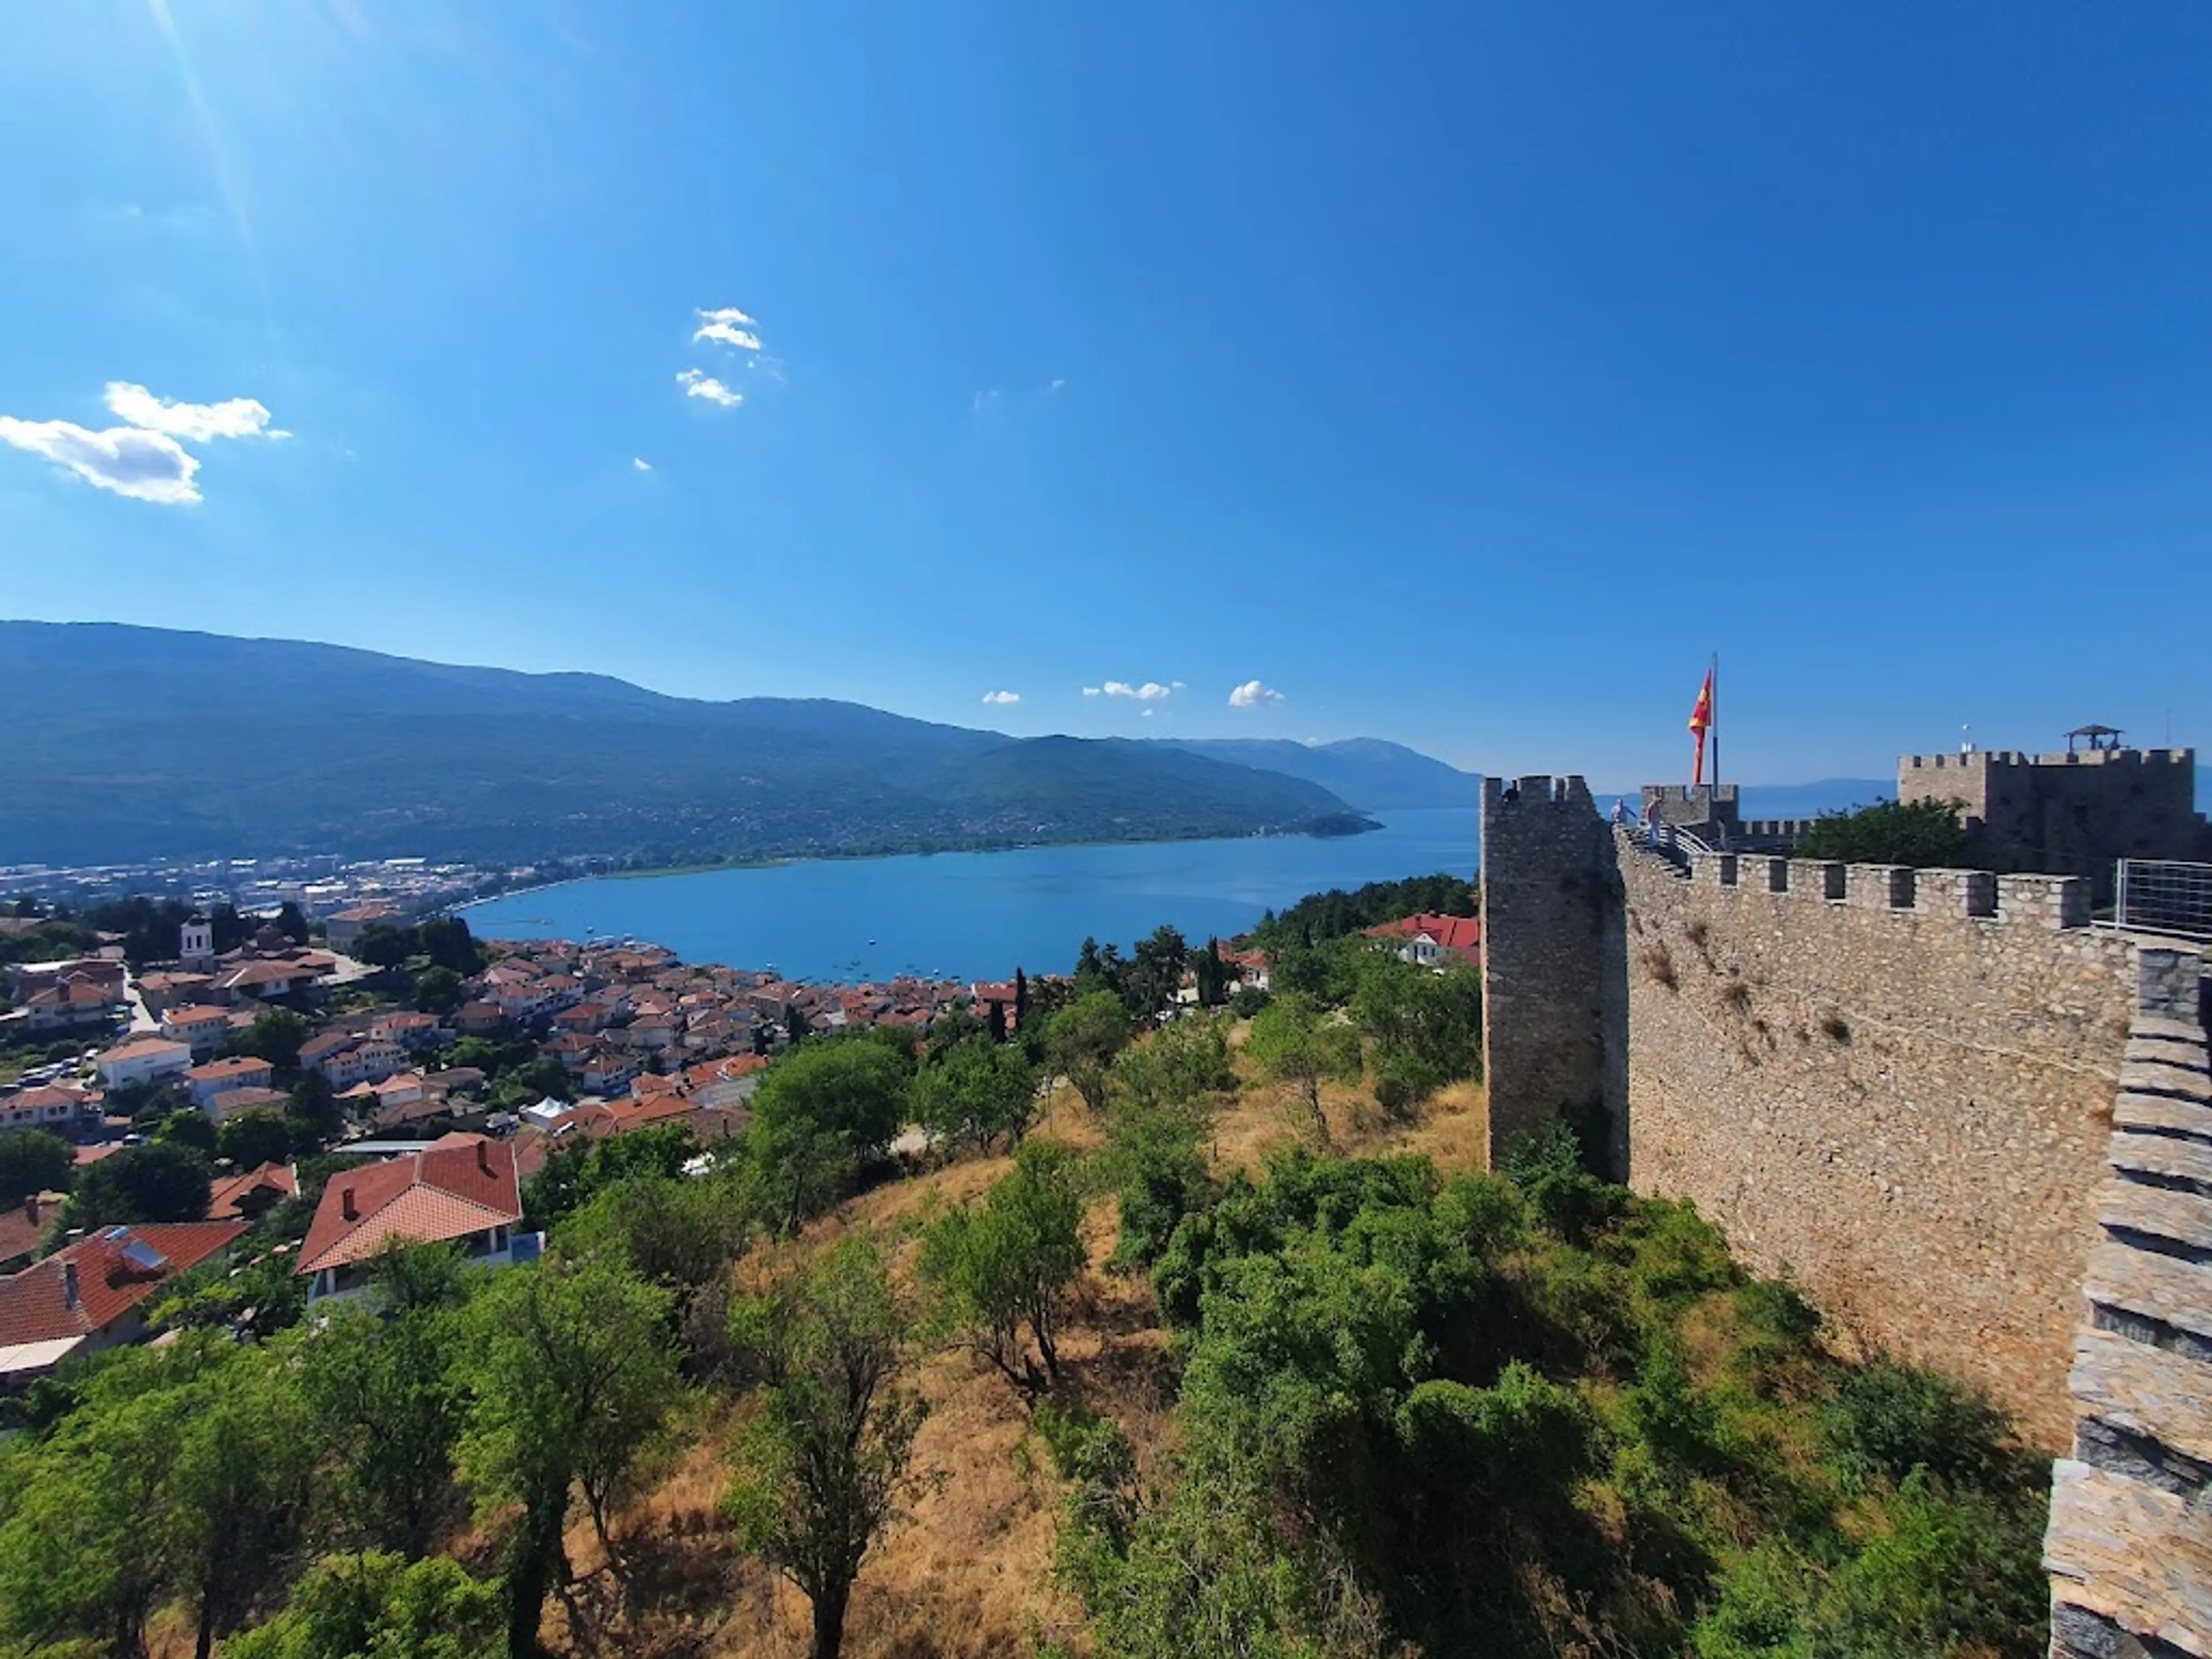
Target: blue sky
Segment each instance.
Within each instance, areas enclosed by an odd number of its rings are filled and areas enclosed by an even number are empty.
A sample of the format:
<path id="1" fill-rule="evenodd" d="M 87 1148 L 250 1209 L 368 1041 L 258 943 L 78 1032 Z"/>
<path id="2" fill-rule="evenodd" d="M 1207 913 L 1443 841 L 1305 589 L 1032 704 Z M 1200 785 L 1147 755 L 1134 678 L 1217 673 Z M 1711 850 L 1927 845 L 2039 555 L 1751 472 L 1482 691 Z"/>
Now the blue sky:
<path id="1" fill-rule="evenodd" d="M 1884 774 L 1900 750 L 2051 745 L 2067 726 L 2100 719 L 2150 742 L 2212 738 L 2202 623 L 2212 591 L 2212 9 L 2200 4 L 478 4 L 327 0 L 14 0 L 0 64 L 1 177 L 0 613 L 313 638 L 449 660 L 603 671 L 688 696 L 824 695 L 1018 732 L 1393 737 L 1493 770 L 1580 769 L 1607 786 L 1685 769 L 1685 721 L 1707 652 L 1722 651 L 1727 771 L 1757 781 Z"/>

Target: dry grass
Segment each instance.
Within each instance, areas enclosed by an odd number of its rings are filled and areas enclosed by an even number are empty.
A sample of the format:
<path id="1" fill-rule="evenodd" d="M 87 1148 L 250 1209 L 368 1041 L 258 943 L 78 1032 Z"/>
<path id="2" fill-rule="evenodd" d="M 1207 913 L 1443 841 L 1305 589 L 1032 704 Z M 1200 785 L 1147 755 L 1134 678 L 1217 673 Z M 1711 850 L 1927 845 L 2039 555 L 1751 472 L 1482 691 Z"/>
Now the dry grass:
<path id="1" fill-rule="evenodd" d="M 1078 1606 L 1052 1582 L 1060 1486 L 1013 1389 L 965 1352 L 935 1352 L 922 1362 L 918 1382 L 931 1410 L 915 1443 L 915 1464 L 929 1479 L 909 1517 L 872 1552 L 854 1593 L 845 1651 L 853 1659 L 979 1659 L 1029 1653 L 1046 1641 L 1089 1651 Z M 808 1650 L 809 1607 L 797 1590 L 733 1551 L 714 1510 L 725 1477 L 720 1451 L 726 1424 L 702 1422 L 697 1442 L 662 1486 L 623 1518 L 616 1540 L 631 1583 L 627 1591 L 605 1568 L 586 1522 L 571 1531 L 576 1567 L 592 1575 L 569 1607 L 548 1618 L 549 1639 L 572 1653 L 797 1659 Z M 1091 1256 L 1062 1343 L 1063 1390 L 1120 1423 L 1147 1475 L 1175 1450 L 1173 1361 L 1147 1285 L 1104 1271 L 1118 1230 L 1110 1196 L 1093 1202 L 1085 1227 Z M 1444 1091 L 1408 1121 L 1386 1119 L 1364 1085 L 1329 1085 L 1322 1093 L 1333 1150 L 1347 1154 L 1425 1152 L 1447 1168 L 1472 1168 L 1480 1160 L 1484 1116 L 1481 1086 L 1462 1083 Z M 866 1193 L 809 1231 L 820 1243 L 857 1229 L 885 1241 L 908 1236 L 932 1205 L 975 1199 L 1012 1168 L 1009 1157 L 969 1158 Z M 1260 1079 L 1238 1053 L 1241 1090 L 1217 1116 L 1212 1152 L 1218 1167 L 1258 1170 L 1270 1151 L 1311 1139 L 1310 1117 L 1300 1092 Z M 1050 1099 L 1036 1132 L 1088 1151 L 1103 1144 L 1103 1127 L 1064 1085 Z"/>

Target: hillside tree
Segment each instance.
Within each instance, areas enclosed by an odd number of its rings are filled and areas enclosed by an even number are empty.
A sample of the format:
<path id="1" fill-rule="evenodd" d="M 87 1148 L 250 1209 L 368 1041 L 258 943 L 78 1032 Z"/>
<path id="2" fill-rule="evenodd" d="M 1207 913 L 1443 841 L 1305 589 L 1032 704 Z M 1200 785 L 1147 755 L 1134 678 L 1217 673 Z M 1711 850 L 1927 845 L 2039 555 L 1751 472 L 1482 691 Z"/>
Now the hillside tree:
<path id="1" fill-rule="evenodd" d="M 665 1336 L 669 1297 L 621 1267 L 596 1261 L 569 1268 L 556 1260 L 493 1275 L 465 1310 L 464 1360 L 473 1393 L 459 1449 L 459 1467 L 481 1501 L 519 1510 L 505 1543 L 508 1653 L 516 1659 L 538 1659 L 544 1651 L 538 1632 L 545 1597 L 571 1576 L 563 1537 L 572 1493 L 580 1490 L 600 1540 L 606 1542 L 609 1507 L 677 1404 L 681 1388 Z"/>
<path id="2" fill-rule="evenodd" d="M 981 1202 L 947 1211 L 930 1224 L 923 1237 L 921 1270 L 944 1298 L 945 1315 L 962 1346 L 991 1364 L 1027 1399 L 1036 1399 L 1060 1381 L 1059 1340 L 1069 1294 L 1088 1261 L 1082 1237 L 1083 1197 L 1080 1162 L 1070 1148 L 1042 1139 L 1025 1143 L 1017 1155 L 1014 1170 L 994 1185 Z"/>
<path id="3" fill-rule="evenodd" d="M 744 1550 L 761 1558 L 806 1595 L 811 1607 L 811 1659 L 840 1659 L 852 1589 L 867 1553 L 915 1490 L 911 1451 L 925 1407 L 905 1377 L 910 1365 L 909 1316 L 872 1244 L 855 1237 L 808 1262 L 786 1268 L 732 1309 L 729 1335 L 741 1362 L 759 1382 L 759 1405 L 732 1443 L 732 1477 L 722 1504 Z"/>
<path id="4" fill-rule="evenodd" d="M 1046 1034 L 1048 1063 L 1067 1077 L 1092 1112 L 1103 1114 L 1109 1103 L 1108 1073 L 1114 1059 L 1132 1040 L 1132 1026 L 1120 994 L 1103 989 L 1085 994 L 1053 1016 Z"/>
<path id="5" fill-rule="evenodd" d="M 1319 1133 L 1325 1140 L 1328 1133 L 1320 1103 L 1320 1086 L 1324 1081 L 1352 1079 L 1360 1074 L 1361 1060 L 1358 1033 L 1353 1027 L 1322 1012 L 1300 998 L 1279 998 L 1253 1018 L 1246 1052 L 1275 1079 L 1299 1088 Z"/>

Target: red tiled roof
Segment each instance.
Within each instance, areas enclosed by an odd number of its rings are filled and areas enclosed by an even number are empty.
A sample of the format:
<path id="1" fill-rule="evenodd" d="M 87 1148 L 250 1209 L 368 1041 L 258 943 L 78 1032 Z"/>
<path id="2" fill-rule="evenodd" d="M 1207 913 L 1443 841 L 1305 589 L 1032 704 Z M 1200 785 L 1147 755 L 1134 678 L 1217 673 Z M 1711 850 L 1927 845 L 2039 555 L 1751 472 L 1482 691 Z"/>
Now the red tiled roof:
<path id="1" fill-rule="evenodd" d="M 210 1213 L 210 1220 L 227 1220 L 241 1215 L 240 1204 L 258 1193 L 267 1191 L 286 1198 L 298 1195 L 296 1167 L 271 1162 L 245 1172 L 218 1179 L 212 1185 Z"/>
<path id="2" fill-rule="evenodd" d="M 318 965 L 306 960 L 292 961 L 280 960 L 249 962 L 225 971 L 216 979 L 218 987 L 228 989 L 274 984 L 287 984 L 296 979 L 313 976 L 324 970 Z"/>
<path id="3" fill-rule="evenodd" d="M 272 1069 L 269 1061 L 257 1058 L 240 1056 L 214 1060 L 189 1069 L 186 1077 L 195 1083 L 210 1083 L 254 1075 L 269 1075 Z"/>
<path id="4" fill-rule="evenodd" d="M 38 1110 L 64 1105 L 82 1106 L 87 1097 L 82 1090 L 69 1085 L 51 1085 L 21 1091 L 7 1098 L 4 1103 L 10 1109 Z"/>
<path id="5" fill-rule="evenodd" d="M 522 1212 L 514 1156 L 504 1143 L 489 1141 L 430 1149 L 331 1177 L 301 1249 L 298 1272 L 303 1274 L 366 1259 L 392 1238 L 437 1243 L 519 1222 Z"/>
<path id="6" fill-rule="evenodd" d="M 232 1243 L 246 1231 L 243 1223 L 206 1221 L 111 1227 L 73 1244 L 26 1271 L 0 1280 L 0 1346 L 88 1336 L 112 1324 L 149 1296 L 166 1279 L 191 1268 Z M 65 1285 L 65 1267 L 76 1268 L 76 1304 L 70 1304 Z"/>
<path id="7" fill-rule="evenodd" d="M 232 1012 L 227 1008 L 202 1005 L 188 1005 L 169 1010 L 162 1018 L 164 1024 L 181 1027 L 188 1025 L 216 1023 L 228 1023 Z"/>
<path id="8" fill-rule="evenodd" d="M 1481 942 L 1480 918 L 1423 915 L 1382 924 L 1364 930 L 1365 936 L 1395 938 L 1410 940 L 1423 933 L 1447 949 L 1471 954 L 1480 951 Z"/>
<path id="9" fill-rule="evenodd" d="M 614 1115 L 613 1133 L 621 1133 L 690 1116 L 698 1109 L 688 1098 L 672 1092 L 611 1103 L 607 1109 Z"/>
<path id="10" fill-rule="evenodd" d="M 284 1091 L 271 1088 L 251 1085 L 220 1091 L 210 1097 L 207 1103 L 224 1117 L 251 1110 L 282 1110 L 289 1104 L 289 1097 Z"/>
<path id="11" fill-rule="evenodd" d="M 188 1052 L 184 1045 L 160 1036 L 147 1035 L 136 1037 L 103 1051 L 100 1056 L 101 1060 L 114 1060 L 160 1054 L 171 1054 Z"/>
<path id="12" fill-rule="evenodd" d="M 60 1194 L 33 1195 L 0 1213 L 0 1261 L 9 1261 L 31 1253 L 58 1223 L 66 1200 Z"/>

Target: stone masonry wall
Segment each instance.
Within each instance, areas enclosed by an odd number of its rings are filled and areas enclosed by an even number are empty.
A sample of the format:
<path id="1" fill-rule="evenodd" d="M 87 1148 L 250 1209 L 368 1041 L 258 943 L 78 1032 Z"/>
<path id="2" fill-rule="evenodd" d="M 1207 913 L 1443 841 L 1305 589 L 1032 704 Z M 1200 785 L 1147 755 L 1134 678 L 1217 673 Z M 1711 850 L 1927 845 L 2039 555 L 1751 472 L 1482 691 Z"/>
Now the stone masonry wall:
<path id="1" fill-rule="evenodd" d="M 2134 946 L 2112 933 L 2088 928 L 2087 884 L 2078 878 L 2004 876 L 1731 856 L 1697 857 L 1689 875 L 1622 836 L 1617 859 L 1625 904 L 1626 1062 L 1616 1086 L 1625 1091 L 1631 1181 L 1640 1190 L 1692 1199 L 1752 1267 L 1790 1273 L 1836 1325 L 1867 1344 L 1920 1360 L 1984 1388 L 2043 1445 L 2062 1447 L 2071 1426 L 2065 1378 L 2124 1048 L 2136 1002 Z M 1499 973 L 1498 935 L 1486 915 L 1490 972 Z M 1486 846 L 1485 894 L 1504 872 Z"/>
<path id="2" fill-rule="evenodd" d="M 2070 1382 L 2074 1417 L 2072 1455 L 2056 1462 L 2045 1560 L 2051 1574 L 2052 1659 L 2163 1659 L 2212 1653 L 2212 1078 L 2203 1020 L 2200 959 L 2193 951 L 2144 948 L 2138 957 L 2137 1010 L 2129 1035 L 2107 1155 L 2111 1173 L 2096 1196 L 2097 1231 L 2083 1288 Z"/>
<path id="3" fill-rule="evenodd" d="M 1563 1115 L 1600 1143 L 1602 1160 L 1625 1174 L 1626 1138 L 1601 1121 L 1605 1103 L 1621 1091 L 1607 1079 L 1620 1070 L 1623 1008 L 1607 994 L 1608 949 L 1617 955 L 1619 896 L 1612 842 L 1582 777 L 1531 776 L 1512 781 L 1486 779 L 1481 834 L 1484 1033 L 1490 1160 L 1494 1166 L 1515 1135 Z"/>

